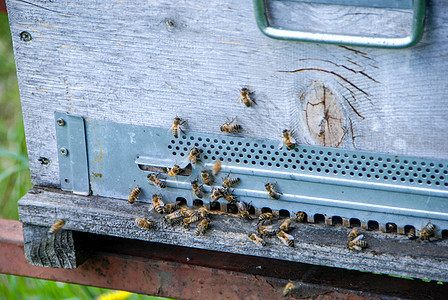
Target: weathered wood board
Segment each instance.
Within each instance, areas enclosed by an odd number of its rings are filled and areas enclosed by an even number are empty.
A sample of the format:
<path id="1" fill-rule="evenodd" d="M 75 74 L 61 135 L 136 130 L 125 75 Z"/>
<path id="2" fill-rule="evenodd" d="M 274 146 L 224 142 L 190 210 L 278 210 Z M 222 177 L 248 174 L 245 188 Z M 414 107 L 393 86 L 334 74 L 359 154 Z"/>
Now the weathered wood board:
<path id="1" fill-rule="evenodd" d="M 294 223 L 291 233 L 295 240 L 295 248 L 286 247 L 275 236 L 266 240 L 267 245 L 263 247 L 257 245 L 248 239 L 248 233 L 256 231 L 256 221 L 242 221 L 235 215 L 224 213 L 216 213 L 211 216 L 210 228 L 205 235 L 196 236 L 194 226 L 189 230 L 179 226 L 167 226 L 161 220 L 161 216 L 153 212 L 148 212 L 149 205 L 145 203 L 128 204 L 125 200 L 97 197 L 84 197 L 47 189 L 35 189 L 19 201 L 21 221 L 25 223 L 49 227 L 57 220 L 66 219 L 64 230 L 72 230 L 170 244 L 284 260 L 390 274 L 409 277 L 426 278 L 436 280 L 448 281 L 448 240 L 442 240 L 434 242 L 411 241 L 400 235 L 383 233 L 376 231 L 362 231 L 370 247 L 361 252 L 354 252 L 346 249 L 347 235 L 350 229 L 337 226 L 333 227 L 324 225 L 300 224 Z M 135 217 L 145 217 L 158 223 L 156 229 L 150 230 L 142 229 L 134 224 Z"/>
<path id="2" fill-rule="evenodd" d="M 133 124 L 168 128 L 176 114 L 188 120 L 189 130 L 216 133 L 226 118 L 236 116 L 244 129 L 243 136 L 267 139 L 279 139 L 282 129 L 289 128 L 297 130 L 296 139 L 301 143 L 443 159 L 448 159 L 448 102 L 447 95 L 448 9 L 442 0 L 429 1 L 425 31 L 421 42 L 410 49 L 391 50 L 281 41 L 267 38 L 256 27 L 251 0 L 181 2 L 177 1 L 31 1 L 7 0 L 18 75 L 30 163 L 32 183 L 45 186 L 60 186 L 53 114 L 55 110 L 70 112 L 94 119 Z M 368 34 L 370 28 L 388 33 L 402 34 L 409 24 L 409 11 L 391 11 L 375 21 L 361 17 L 366 8 L 339 7 L 336 11 L 312 5 L 303 10 L 288 9 L 288 3 L 275 3 L 270 14 L 272 19 L 279 21 L 316 22 L 316 27 L 334 31 L 338 28 L 359 29 L 359 33 Z M 250 86 L 258 103 L 254 108 L 247 108 L 237 101 L 242 85 Z M 19 37 L 22 31 L 30 32 L 32 39 L 27 42 Z M 42 164 L 42 157 L 48 158 L 51 164 Z"/>

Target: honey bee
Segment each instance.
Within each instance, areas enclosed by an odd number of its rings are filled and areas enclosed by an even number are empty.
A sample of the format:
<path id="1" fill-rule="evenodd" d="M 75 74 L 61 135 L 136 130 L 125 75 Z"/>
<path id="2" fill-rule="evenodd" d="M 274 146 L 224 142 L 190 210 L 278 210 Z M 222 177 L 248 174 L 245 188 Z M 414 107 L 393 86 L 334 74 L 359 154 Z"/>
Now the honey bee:
<path id="1" fill-rule="evenodd" d="M 49 235 L 53 235 L 53 234 L 62 229 L 62 228 L 65 224 L 66 223 L 64 219 L 61 219 L 54 223 L 50 228 L 48 232 Z"/>
<path id="2" fill-rule="evenodd" d="M 240 214 L 240 218 L 244 220 L 252 220 L 252 218 L 249 213 L 248 208 L 249 206 L 250 208 L 250 202 L 247 206 L 245 202 L 239 201 L 238 201 L 237 200 L 236 205 Z"/>
<path id="3" fill-rule="evenodd" d="M 173 226 L 174 225 L 179 224 L 182 220 L 183 217 L 181 213 L 182 208 L 181 210 L 176 211 L 165 216 L 164 215 L 163 221 L 169 225 Z"/>
<path id="4" fill-rule="evenodd" d="M 173 203 L 168 203 L 164 205 L 164 213 L 171 213 L 179 209 L 181 201 L 177 201 Z"/>
<path id="5" fill-rule="evenodd" d="M 202 234 L 203 235 L 208 228 L 209 226 L 210 221 L 207 219 L 203 219 L 197 226 L 195 232 L 196 235 L 198 236 Z"/>
<path id="6" fill-rule="evenodd" d="M 132 191 L 130 188 L 130 194 L 128 199 L 128 203 L 133 204 L 135 201 L 139 196 L 142 192 L 141 188 L 138 187 L 140 186 L 136 186 Z"/>
<path id="7" fill-rule="evenodd" d="M 229 122 L 227 118 L 226 123 L 223 124 L 220 129 L 223 133 L 224 132 L 232 134 L 238 133 L 242 128 L 241 126 L 236 123 L 236 117 Z"/>
<path id="8" fill-rule="evenodd" d="M 240 96 L 238 100 L 239 101 L 241 101 L 246 107 L 250 107 L 255 104 L 256 104 L 254 100 L 250 97 L 250 93 L 251 94 L 248 88 L 244 87 L 240 89 Z"/>
<path id="9" fill-rule="evenodd" d="M 252 233 L 248 235 L 249 239 L 255 243 L 256 244 L 260 246 L 266 246 L 266 245 L 265 241 L 261 238 L 255 233 Z"/>
<path id="10" fill-rule="evenodd" d="M 147 176 L 148 181 L 154 184 L 156 187 L 161 188 L 166 188 L 166 183 L 160 180 L 159 178 L 159 174 L 156 174 L 152 173 Z"/>
<path id="11" fill-rule="evenodd" d="M 167 167 L 168 176 L 173 177 L 174 177 L 180 173 L 181 169 L 179 165 L 175 164 L 172 168 Z"/>
<path id="12" fill-rule="evenodd" d="M 195 212 L 189 208 L 182 208 L 179 212 L 181 216 L 187 218 L 191 217 L 195 215 Z"/>
<path id="13" fill-rule="evenodd" d="M 228 189 L 224 189 L 223 194 L 223 198 L 224 196 L 225 200 L 231 204 L 234 204 L 236 201 L 236 196 L 233 195 L 233 191 L 231 191 Z"/>
<path id="14" fill-rule="evenodd" d="M 189 228 L 190 226 L 190 224 L 195 223 L 199 221 L 201 219 L 199 215 L 195 214 L 193 216 L 189 217 L 183 219 L 183 223 L 185 228 Z"/>
<path id="15" fill-rule="evenodd" d="M 212 174 L 213 176 L 217 176 L 217 175 L 221 170 L 221 163 L 218 159 L 218 161 L 216 161 L 213 167 Z"/>
<path id="16" fill-rule="evenodd" d="M 263 237 L 266 236 L 272 236 L 276 234 L 277 232 L 277 231 L 272 225 L 268 226 L 262 226 L 264 225 L 260 226 L 257 229 L 258 234 Z"/>
<path id="17" fill-rule="evenodd" d="M 212 176 L 211 175 L 208 170 L 204 169 L 201 172 L 201 176 L 202 180 L 205 185 L 212 186 L 214 182 L 214 180 Z"/>
<path id="18" fill-rule="evenodd" d="M 352 229 L 349 234 L 348 237 L 349 241 L 351 241 L 356 238 L 359 234 L 358 230 L 356 229 Z"/>
<path id="19" fill-rule="evenodd" d="M 388 233 L 392 233 L 397 231 L 397 226 L 394 224 L 389 224 L 391 223 L 387 224 L 386 228 L 386 232 Z"/>
<path id="20" fill-rule="evenodd" d="M 210 217 L 210 213 L 207 209 L 206 207 L 201 207 L 198 209 L 198 213 L 202 220 L 203 219 L 209 219 Z"/>
<path id="21" fill-rule="evenodd" d="M 197 179 L 190 182 L 192 187 L 193 193 L 196 197 L 200 199 L 204 198 L 204 193 L 202 189 L 202 186 L 204 185 L 200 185 L 198 180 Z"/>
<path id="22" fill-rule="evenodd" d="M 282 296 L 285 297 L 286 297 L 291 294 L 291 293 L 295 288 L 294 284 L 292 282 L 288 282 L 290 283 L 287 283 L 283 291 Z"/>
<path id="23" fill-rule="evenodd" d="M 417 237 L 416 232 L 414 228 L 411 228 L 406 235 L 407 238 L 411 240 L 415 239 Z"/>
<path id="24" fill-rule="evenodd" d="M 293 135 L 293 132 L 286 129 L 284 129 L 282 133 L 283 140 L 280 143 L 278 148 L 280 149 L 284 146 L 282 145 L 286 145 L 288 151 L 289 150 L 293 150 L 295 147 L 296 142 L 292 135 Z"/>
<path id="25" fill-rule="evenodd" d="M 176 116 L 173 121 L 173 123 L 170 129 L 171 131 L 172 129 L 173 136 L 176 138 L 178 138 L 179 132 L 183 133 L 181 126 L 182 125 L 186 123 L 186 121 L 181 118 L 177 116 Z"/>
<path id="26" fill-rule="evenodd" d="M 297 212 L 296 215 L 296 221 L 298 222 L 305 223 L 307 220 L 307 216 L 305 212 Z"/>
<path id="27" fill-rule="evenodd" d="M 190 152 L 187 157 L 188 161 L 189 160 L 193 167 L 195 167 L 198 161 L 199 163 L 200 159 L 201 152 L 198 148 L 194 147 L 190 150 Z"/>
<path id="28" fill-rule="evenodd" d="M 269 197 L 276 200 L 280 199 L 280 195 L 282 195 L 282 193 L 275 190 L 276 184 L 278 183 L 272 183 L 274 184 L 268 183 L 265 184 L 265 189 L 268 193 Z"/>
<path id="29" fill-rule="evenodd" d="M 164 214 L 165 212 L 164 204 L 162 200 L 162 196 L 158 194 L 154 194 L 152 197 L 152 203 L 149 208 L 149 211 L 155 210 L 154 211 L 160 214 Z"/>
<path id="30" fill-rule="evenodd" d="M 151 229 L 155 227 L 155 223 L 151 221 L 149 221 L 145 218 L 141 218 L 137 217 L 136 219 L 135 217 L 135 224 L 140 227 L 147 229 Z"/>
<path id="31" fill-rule="evenodd" d="M 291 226 L 293 220 L 290 218 L 286 219 L 280 226 L 279 229 L 284 231 L 285 232 L 289 231 L 290 227 L 290 224 Z"/>
<path id="32" fill-rule="evenodd" d="M 213 201 L 216 201 L 221 198 L 225 196 L 226 190 L 223 188 L 213 188 L 212 190 L 211 197 Z"/>
<path id="33" fill-rule="evenodd" d="M 431 236 L 433 236 L 434 235 L 435 227 L 433 224 L 429 223 L 421 230 L 419 236 L 421 240 L 429 240 Z"/>
<path id="34" fill-rule="evenodd" d="M 225 188 L 230 188 L 234 187 L 239 183 L 240 179 L 241 178 L 236 177 L 230 178 L 230 172 L 223 178 L 223 182 L 222 186 Z"/>
<path id="35" fill-rule="evenodd" d="M 359 235 L 357 237 L 352 240 L 348 242 L 347 247 L 350 250 L 360 251 L 368 246 L 366 241 L 363 240 L 364 236 L 363 234 Z"/>
<path id="36" fill-rule="evenodd" d="M 273 217 L 274 217 L 272 213 L 268 212 L 261 214 L 258 218 L 258 220 L 257 227 L 260 223 L 263 224 L 267 221 L 269 221 L 271 224 Z"/>
<path id="37" fill-rule="evenodd" d="M 279 232 L 278 230 L 277 236 L 285 245 L 290 247 L 294 247 L 294 237 L 292 235 L 288 234 L 281 230 Z"/>

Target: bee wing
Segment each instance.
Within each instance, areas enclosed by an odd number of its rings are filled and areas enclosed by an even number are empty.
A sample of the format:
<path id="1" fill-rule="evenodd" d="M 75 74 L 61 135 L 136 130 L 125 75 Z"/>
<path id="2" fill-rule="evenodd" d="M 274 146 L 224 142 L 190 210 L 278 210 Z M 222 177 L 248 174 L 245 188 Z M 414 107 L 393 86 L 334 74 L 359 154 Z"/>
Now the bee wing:
<path id="1" fill-rule="evenodd" d="M 294 237 L 291 235 L 287 233 L 284 233 L 284 234 L 288 239 L 293 240 L 294 240 Z"/>
<path id="2" fill-rule="evenodd" d="M 359 246 L 355 245 L 354 244 L 353 249 L 357 251 L 361 251 L 363 249 Z"/>
<path id="3" fill-rule="evenodd" d="M 151 206 L 148 207 L 148 211 L 153 211 L 155 206 L 154 205 L 153 203 L 149 205 Z"/>
<path id="4" fill-rule="evenodd" d="M 364 237 L 364 235 L 362 234 L 360 235 L 359 235 L 355 238 L 351 241 L 354 242 L 355 242 L 363 239 Z"/>
<path id="5" fill-rule="evenodd" d="M 236 101 L 237 102 L 242 102 L 243 97 L 242 96 L 241 94 Z"/>
<path id="6" fill-rule="evenodd" d="M 256 104 L 256 103 L 252 97 L 251 97 L 249 93 L 247 96 L 247 98 L 251 104 Z"/>
<path id="7" fill-rule="evenodd" d="M 284 145 L 284 140 L 282 139 L 279 144 L 278 147 L 278 149 L 281 149 Z"/>
<path id="8" fill-rule="evenodd" d="M 293 137 L 291 133 L 290 136 L 290 142 L 295 144 L 296 142 L 296 141 Z"/>

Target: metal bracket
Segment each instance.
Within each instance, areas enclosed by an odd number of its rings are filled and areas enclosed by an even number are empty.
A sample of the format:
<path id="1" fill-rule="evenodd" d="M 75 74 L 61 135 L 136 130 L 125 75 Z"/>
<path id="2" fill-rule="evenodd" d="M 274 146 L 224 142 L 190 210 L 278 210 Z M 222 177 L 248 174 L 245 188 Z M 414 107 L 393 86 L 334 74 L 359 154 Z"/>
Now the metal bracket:
<path id="1" fill-rule="evenodd" d="M 73 193 L 81 195 L 90 195 L 89 174 L 87 160 L 87 152 L 85 130 L 84 119 L 81 117 L 59 112 L 55 112 L 57 145 L 58 149 L 58 154 L 61 189 L 67 191 L 73 191 Z"/>
<path id="2" fill-rule="evenodd" d="M 269 37 L 276 39 L 280 39 L 293 41 L 316 42 L 320 43 L 341 44 L 356 46 L 362 46 L 386 48 L 402 48 L 411 46 L 417 43 L 420 39 L 423 33 L 424 22 L 426 7 L 425 0 L 416 0 L 410 1 L 406 0 L 394 1 L 380 0 L 372 1 L 334 0 L 336 1 L 322 0 L 291 0 L 297 2 L 307 2 L 328 4 L 371 7 L 404 8 L 409 8 L 413 9 L 412 26 L 408 36 L 395 38 L 379 37 L 369 36 L 371 37 L 317 32 L 310 32 L 291 30 L 275 27 L 270 24 L 268 18 L 268 13 L 266 5 L 266 0 L 253 0 L 255 16 L 257 24 L 262 33 Z"/>

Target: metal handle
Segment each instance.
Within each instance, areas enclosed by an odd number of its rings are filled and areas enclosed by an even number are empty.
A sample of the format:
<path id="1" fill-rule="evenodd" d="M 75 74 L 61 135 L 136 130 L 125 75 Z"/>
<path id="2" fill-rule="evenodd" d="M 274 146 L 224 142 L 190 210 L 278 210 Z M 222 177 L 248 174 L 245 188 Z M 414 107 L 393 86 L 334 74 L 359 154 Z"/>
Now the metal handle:
<path id="1" fill-rule="evenodd" d="M 396 38 L 374 37 L 359 36 L 353 35 L 335 34 L 312 32 L 299 31 L 276 28 L 270 25 L 268 20 L 265 0 L 253 0 L 255 16 L 257 24 L 262 33 L 269 37 L 276 39 L 280 39 L 294 41 L 317 42 L 321 43 L 342 44 L 356 46 L 362 46 L 386 48 L 403 48 L 411 46 L 417 43 L 420 39 L 423 33 L 424 21 L 426 7 L 425 0 L 413 0 L 413 16 L 411 32 L 408 36 Z M 316 0 L 312 1 L 303 1 L 306 2 L 316 2 Z"/>

